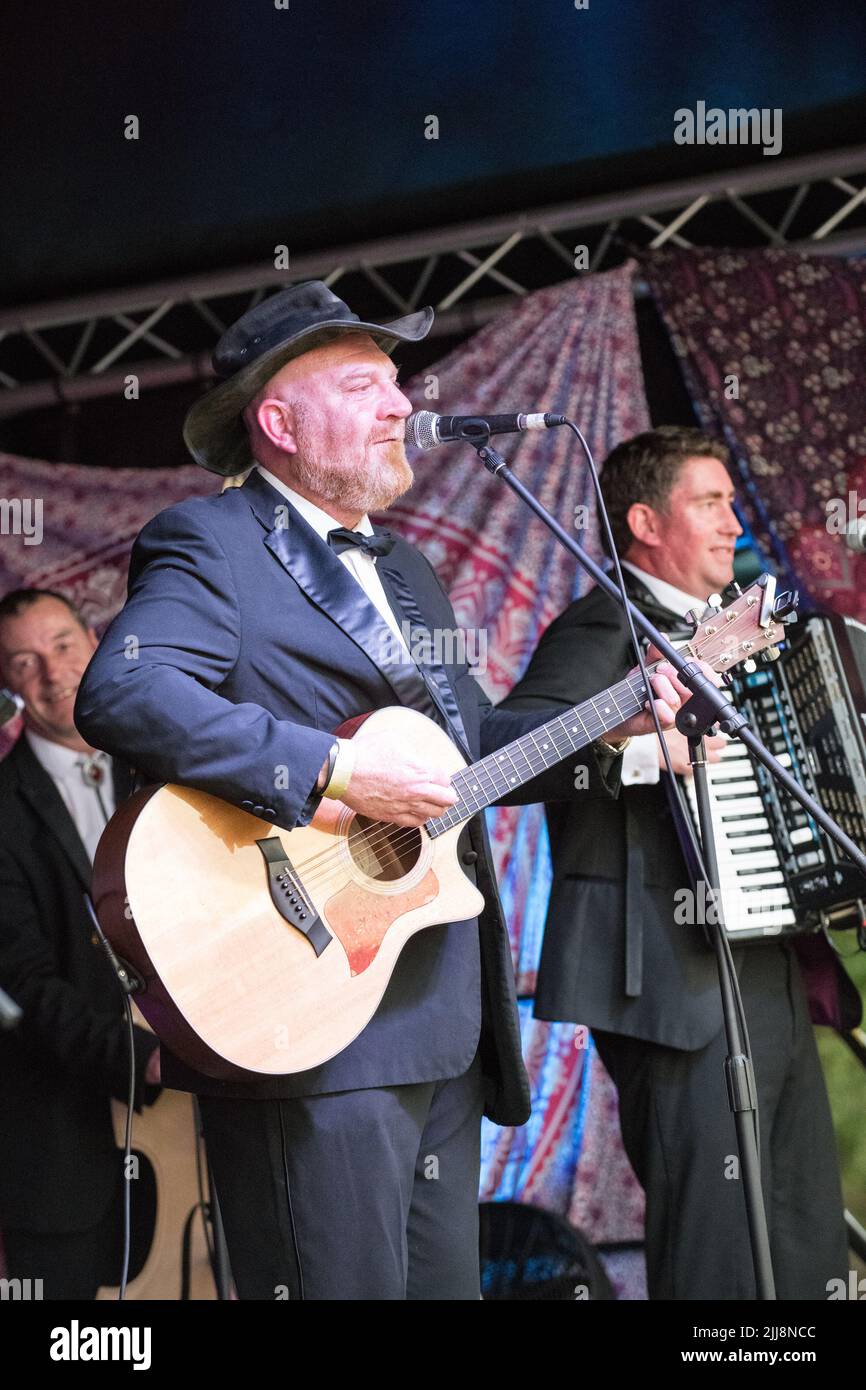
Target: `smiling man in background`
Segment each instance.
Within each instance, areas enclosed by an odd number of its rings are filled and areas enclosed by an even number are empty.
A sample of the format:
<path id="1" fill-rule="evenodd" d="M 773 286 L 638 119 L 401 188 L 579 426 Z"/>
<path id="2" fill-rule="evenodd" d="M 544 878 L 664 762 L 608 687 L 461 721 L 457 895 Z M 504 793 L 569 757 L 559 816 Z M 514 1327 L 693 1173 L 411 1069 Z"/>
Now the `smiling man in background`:
<path id="1" fill-rule="evenodd" d="M 752 1299 L 756 1296 L 741 1181 L 730 1178 L 737 1139 L 725 1092 L 723 1065 L 727 1051 L 715 958 L 699 927 L 674 920 L 675 894 L 691 884 L 665 788 L 664 759 L 655 734 L 634 739 L 624 754 L 621 797 L 613 801 L 547 807 L 554 873 L 535 999 L 537 1017 L 589 1025 L 605 1067 L 617 1084 L 623 1144 L 646 1193 L 646 1253 L 650 1299 Z M 745 944 L 736 955 L 759 1093 L 764 1192 L 778 1297 L 825 1299 L 828 1279 L 847 1274 L 843 1209 L 831 1119 L 796 953 L 786 941 Z M 602 487 L 630 599 L 671 640 L 684 640 L 693 633 L 684 616 L 731 583 L 739 525 L 725 446 L 694 428 L 660 427 L 617 445 L 603 466 Z M 624 610 L 596 587 L 564 611 L 546 630 L 524 676 L 499 708 L 521 710 L 573 704 L 612 681 L 633 658 Z M 675 775 L 690 776 L 687 739 L 675 729 L 665 733 Z M 708 758 L 718 762 L 724 737 L 707 738 Z M 847 1002 L 859 1010 L 856 992 L 840 971 Z"/>
<path id="2" fill-rule="evenodd" d="M 10 1277 L 42 1279 L 47 1299 L 93 1299 L 100 1285 L 117 1283 L 121 1226 L 122 1156 L 115 1143 L 110 1101 L 127 1099 L 129 1083 L 128 1041 L 121 992 L 101 946 L 95 943 L 83 895 L 89 889 L 92 858 L 106 821 L 131 788 L 128 768 L 88 744 L 73 724 L 73 708 L 81 676 L 96 647 L 96 635 L 62 593 L 32 588 L 13 591 L 0 600 L 0 682 L 24 700 L 24 731 L 0 765 L 0 984 L 24 1010 L 19 1028 L 0 1037 L 0 1221 Z M 135 1027 L 136 1106 L 153 1101 L 158 1094 L 159 1052 L 152 1032 Z"/>

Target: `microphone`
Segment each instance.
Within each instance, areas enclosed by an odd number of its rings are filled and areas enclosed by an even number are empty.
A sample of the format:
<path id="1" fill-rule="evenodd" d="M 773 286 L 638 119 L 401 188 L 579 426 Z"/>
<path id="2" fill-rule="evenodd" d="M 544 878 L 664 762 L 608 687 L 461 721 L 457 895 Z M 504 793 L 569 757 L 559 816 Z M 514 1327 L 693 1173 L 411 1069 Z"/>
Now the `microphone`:
<path id="1" fill-rule="evenodd" d="M 20 695 L 14 694 L 6 688 L 0 688 L 0 728 L 11 722 L 24 709 L 24 700 Z"/>
<path id="2" fill-rule="evenodd" d="M 845 541 L 848 548 L 856 553 L 866 552 L 866 516 L 859 516 L 848 523 L 845 532 Z"/>
<path id="3" fill-rule="evenodd" d="M 426 451 L 447 443 L 462 440 L 472 443 L 483 443 L 489 435 L 546 429 L 566 423 L 566 416 L 547 413 L 518 413 L 483 416 L 443 416 L 427 411 L 416 411 L 407 418 L 405 430 L 405 443 Z"/>

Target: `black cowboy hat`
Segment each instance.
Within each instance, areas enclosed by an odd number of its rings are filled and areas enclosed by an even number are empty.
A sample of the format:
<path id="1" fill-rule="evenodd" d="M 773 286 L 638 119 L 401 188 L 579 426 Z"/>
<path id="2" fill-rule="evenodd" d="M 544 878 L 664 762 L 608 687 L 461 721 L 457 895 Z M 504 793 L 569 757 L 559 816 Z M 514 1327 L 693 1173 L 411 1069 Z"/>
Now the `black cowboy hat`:
<path id="1" fill-rule="evenodd" d="M 248 311 L 220 337 L 211 360 L 220 382 L 189 409 L 184 426 L 184 440 L 197 463 L 223 476 L 239 474 L 250 466 L 249 442 L 240 414 L 265 383 L 290 360 L 347 332 L 367 332 L 389 354 L 400 341 L 417 341 L 425 337 L 433 321 L 433 309 L 428 307 L 384 325 L 363 321 L 321 281 L 309 281 L 279 292 Z"/>

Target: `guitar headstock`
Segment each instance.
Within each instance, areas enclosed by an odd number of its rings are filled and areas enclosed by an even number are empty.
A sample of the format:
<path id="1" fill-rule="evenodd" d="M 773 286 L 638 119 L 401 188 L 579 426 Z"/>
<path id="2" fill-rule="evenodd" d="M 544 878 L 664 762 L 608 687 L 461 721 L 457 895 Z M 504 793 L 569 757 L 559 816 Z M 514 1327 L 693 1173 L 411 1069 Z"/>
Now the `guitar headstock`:
<path id="1" fill-rule="evenodd" d="M 715 606 L 712 601 L 701 616 L 691 615 L 696 623 L 695 633 L 684 649 L 694 657 L 707 663 L 718 673 L 723 673 L 763 652 L 768 660 L 778 657 L 777 644 L 785 638 L 785 624 L 796 621 L 797 593 L 776 594 L 776 579 L 765 573 L 727 607 Z"/>

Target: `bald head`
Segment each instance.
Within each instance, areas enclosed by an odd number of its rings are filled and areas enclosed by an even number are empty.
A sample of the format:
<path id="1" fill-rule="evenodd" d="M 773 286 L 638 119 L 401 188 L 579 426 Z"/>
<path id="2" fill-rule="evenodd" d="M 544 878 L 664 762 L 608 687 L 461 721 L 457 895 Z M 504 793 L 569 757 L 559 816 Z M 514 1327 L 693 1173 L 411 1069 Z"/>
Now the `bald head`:
<path id="1" fill-rule="evenodd" d="M 377 361 L 390 368 L 390 360 L 369 334 L 352 332 L 343 334 L 334 340 L 307 351 L 292 359 L 270 378 L 251 400 L 243 412 L 243 418 L 253 444 L 263 433 L 267 438 L 267 432 L 259 424 L 259 410 L 264 403 L 270 401 L 291 407 L 303 396 L 305 384 L 321 373 L 341 368 L 345 364 Z"/>

